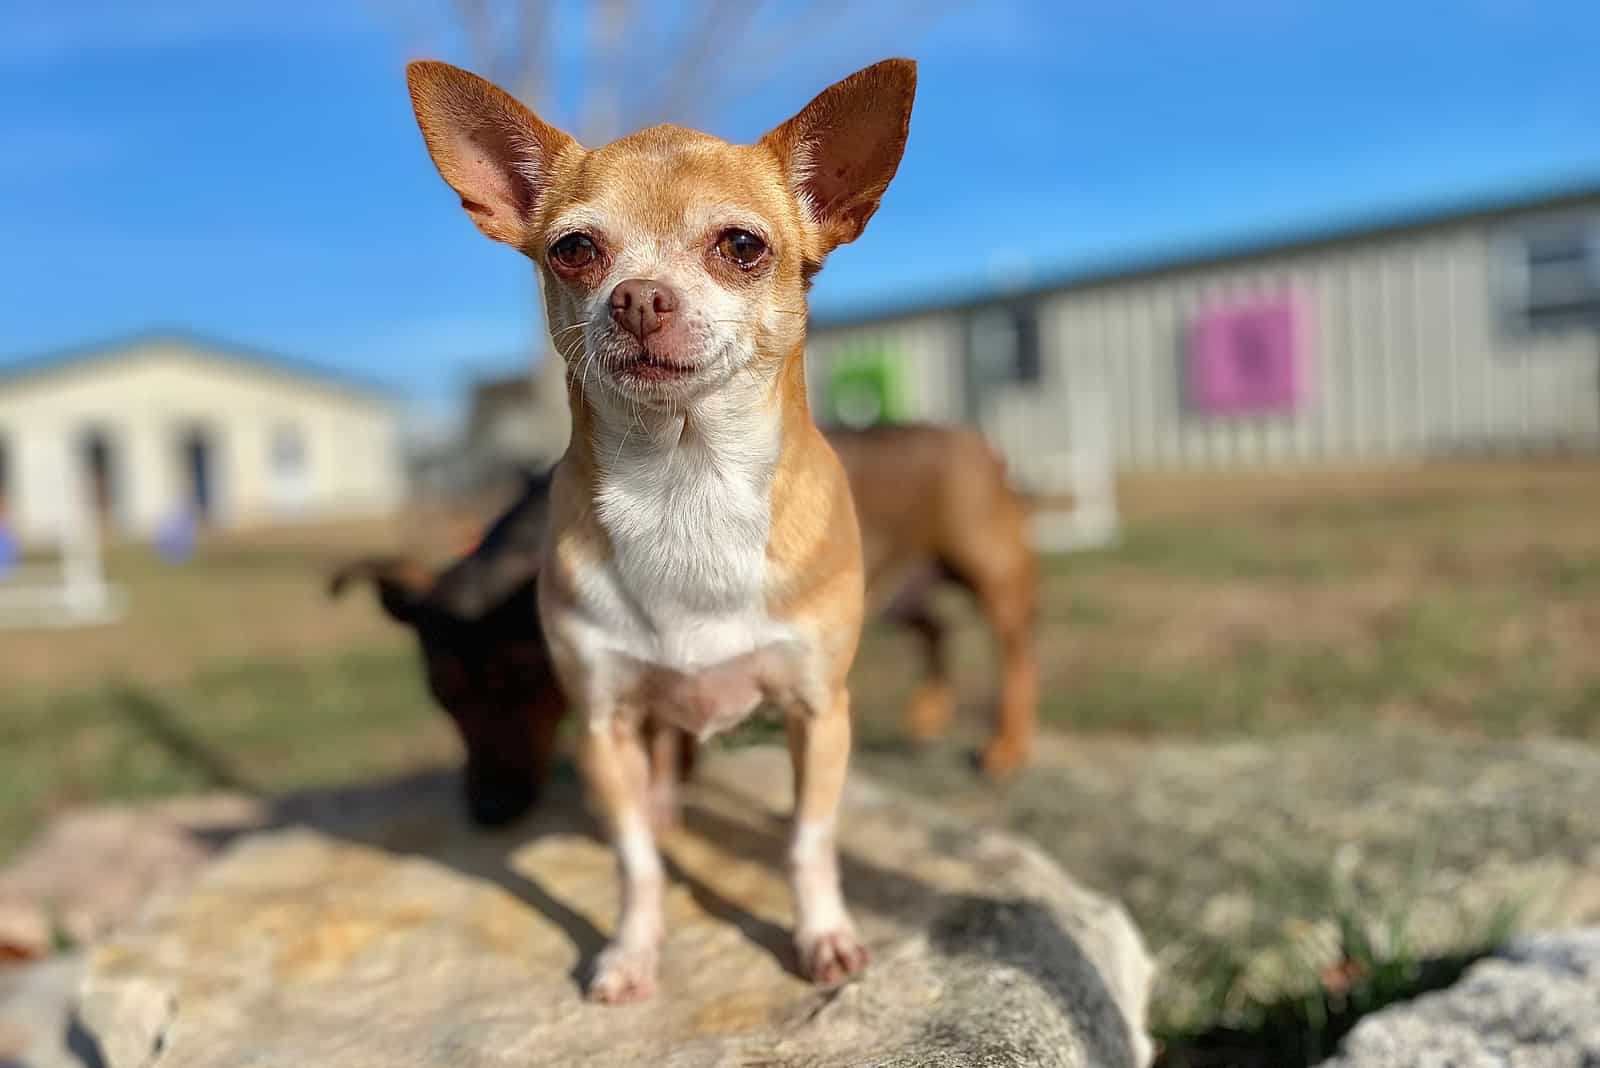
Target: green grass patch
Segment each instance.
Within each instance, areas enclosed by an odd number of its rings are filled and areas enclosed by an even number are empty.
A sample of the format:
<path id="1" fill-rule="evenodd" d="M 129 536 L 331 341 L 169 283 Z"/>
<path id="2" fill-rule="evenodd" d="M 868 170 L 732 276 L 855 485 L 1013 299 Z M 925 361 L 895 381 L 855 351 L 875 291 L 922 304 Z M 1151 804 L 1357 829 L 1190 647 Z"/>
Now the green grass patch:
<path id="1" fill-rule="evenodd" d="M 1337 953 L 1331 962 L 1305 968 L 1301 991 L 1266 1001 L 1235 997 L 1247 965 L 1224 946 L 1203 985 L 1212 1004 L 1209 1017 L 1227 1021 L 1197 1030 L 1157 1031 L 1162 1050 L 1156 1068 L 1297 1068 L 1314 1065 L 1335 1054 L 1339 1043 L 1365 1015 L 1455 984 L 1470 966 L 1502 947 L 1514 927 L 1515 909 L 1504 908 L 1494 913 L 1476 943 L 1460 951 L 1439 957 L 1415 953 L 1409 941 L 1403 912 L 1390 917 L 1381 938 L 1375 936 L 1371 925 L 1353 909 L 1342 910 L 1335 918 L 1338 929 Z"/>
<path id="2" fill-rule="evenodd" d="M 77 803 L 154 798 L 211 789 L 267 793 L 396 773 L 426 762 L 453 758 L 453 732 L 426 692 L 414 653 L 352 651 L 318 662 L 245 662 L 214 669 L 165 689 L 112 680 L 78 692 L 28 700 L 0 699 L 0 857 L 14 849 L 54 811 Z"/>

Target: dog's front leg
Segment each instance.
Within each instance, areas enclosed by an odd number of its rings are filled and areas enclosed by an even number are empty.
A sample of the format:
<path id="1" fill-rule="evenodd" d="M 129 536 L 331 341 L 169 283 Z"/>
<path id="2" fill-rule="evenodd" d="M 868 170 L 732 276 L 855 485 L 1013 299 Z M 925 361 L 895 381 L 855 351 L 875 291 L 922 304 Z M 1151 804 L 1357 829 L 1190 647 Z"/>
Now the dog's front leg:
<path id="1" fill-rule="evenodd" d="M 676 827 L 678 820 L 678 789 L 683 760 L 682 749 L 684 738 L 679 729 L 671 724 L 657 720 L 647 726 L 649 762 L 649 807 L 652 826 L 656 834 L 664 835 Z"/>
<path id="2" fill-rule="evenodd" d="M 846 909 L 840 885 L 836 840 L 838 812 L 846 776 L 851 736 L 848 693 L 841 686 L 825 704 L 800 701 L 789 713 L 787 727 L 795 784 L 795 813 L 789 860 L 797 914 L 795 940 L 801 972 L 816 983 L 836 983 L 863 968 L 868 956 Z"/>
<path id="3" fill-rule="evenodd" d="M 638 725 L 627 717 L 605 716 L 589 718 L 583 750 L 584 773 L 617 849 L 622 884 L 620 913 L 616 934 L 597 959 L 588 988 L 588 996 L 599 1003 L 618 1004 L 645 999 L 654 992 L 663 927 L 663 868 L 652 831 L 649 810 L 649 764 Z"/>

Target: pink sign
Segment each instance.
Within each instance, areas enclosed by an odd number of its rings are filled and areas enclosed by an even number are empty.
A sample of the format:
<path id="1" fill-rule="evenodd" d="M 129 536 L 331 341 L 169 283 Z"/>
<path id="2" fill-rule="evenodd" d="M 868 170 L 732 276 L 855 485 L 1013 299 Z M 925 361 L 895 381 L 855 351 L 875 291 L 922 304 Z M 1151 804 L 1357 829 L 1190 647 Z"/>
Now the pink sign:
<path id="1" fill-rule="evenodd" d="M 1193 411 L 1217 415 L 1295 412 L 1307 398 L 1310 384 L 1310 355 L 1302 301 L 1294 294 L 1279 294 L 1200 310 L 1191 325 L 1188 350 L 1189 402 Z"/>

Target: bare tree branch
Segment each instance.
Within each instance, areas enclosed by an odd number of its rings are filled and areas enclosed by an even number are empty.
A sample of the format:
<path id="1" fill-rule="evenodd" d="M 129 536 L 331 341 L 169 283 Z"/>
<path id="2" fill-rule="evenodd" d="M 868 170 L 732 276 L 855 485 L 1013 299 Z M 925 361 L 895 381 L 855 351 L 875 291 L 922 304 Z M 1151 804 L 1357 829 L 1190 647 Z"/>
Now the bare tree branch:
<path id="1" fill-rule="evenodd" d="M 590 47 L 582 74 L 583 82 L 578 114 L 578 134 L 581 142 L 592 145 L 606 142 L 619 135 L 622 124 L 622 103 L 627 71 L 632 64 L 650 62 L 648 57 L 629 57 L 629 64 L 622 64 L 619 46 L 629 23 L 630 0 L 591 0 Z"/>
<path id="2" fill-rule="evenodd" d="M 496 78 L 500 77 L 501 57 L 495 43 L 493 18 L 487 0 L 455 0 L 454 5 L 467 34 L 469 48 L 473 54 L 476 62 L 482 66 L 487 77 Z"/>
<path id="3" fill-rule="evenodd" d="M 742 55 L 748 51 L 740 47 L 748 26 L 763 6 L 762 0 L 710 0 L 694 27 L 680 38 L 687 46 L 665 80 L 658 98 L 661 102 L 653 109 L 654 121 L 682 121 L 688 118 L 694 95 L 717 91 L 717 73 L 707 69 L 709 61 L 719 48 L 737 48 Z"/>
<path id="4" fill-rule="evenodd" d="M 648 31 L 635 32 L 636 0 L 591 0 L 576 7 L 584 12 L 581 47 L 555 49 L 559 0 L 445 0 L 444 9 L 459 30 L 475 67 L 555 122 L 565 121 L 582 142 L 593 146 L 656 121 L 708 122 L 725 103 L 816 64 L 818 58 L 846 53 L 866 58 L 871 40 L 893 41 L 902 49 L 931 24 L 967 0 L 928 0 L 879 6 L 841 0 L 803 0 L 797 3 L 776 3 L 772 0 L 683 0 L 673 11 L 680 30 L 664 27 L 665 12 L 652 12 Z M 558 93 L 557 80 L 570 79 L 570 88 Z M 738 62 L 744 56 L 757 58 L 751 65 Z"/>
<path id="5" fill-rule="evenodd" d="M 552 79 L 552 66 L 546 45 L 556 4 L 551 0 L 521 4 L 521 27 L 517 36 L 518 44 L 512 60 L 508 82 L 516 95 L 536 111 L 543 112 L 550 106 L 549 96 Z"/>
<path id="6" fill-rule="evenodd" d="M 846 50 L 859 53 L 868 51 L 863 44 L 874 39 L 885 39 L 891 35 L 865 32 L 857 20 L 849 20 L 848 16 L 863 9 L 845 0 L 816 0 L 805 14 L 789 20 L 781 26 L 748 42 L 743 48 L 752 55 L 790 57 L 789 61 L 766 67 L 752 75 L 728 80 L 719 90 L 723 98 L 741 97 L 782 78 L 802 65 L 804 57 L 796 61 L 792 42 L 797 39 L 809 39 L 811 64 L 814 68 L 816 56 L 833 54 L 834 50 L 825 46 L 830 28 L 837 30 L 845 21 L 850 21 L 851 41 Z M 895 17 L 893 39 L 897 48 L 905 49 L 930 27 L 946 15 L 968 5 L 969 0 L 924 0 L 920 3 L 896 5 L 889 9 Z"/>

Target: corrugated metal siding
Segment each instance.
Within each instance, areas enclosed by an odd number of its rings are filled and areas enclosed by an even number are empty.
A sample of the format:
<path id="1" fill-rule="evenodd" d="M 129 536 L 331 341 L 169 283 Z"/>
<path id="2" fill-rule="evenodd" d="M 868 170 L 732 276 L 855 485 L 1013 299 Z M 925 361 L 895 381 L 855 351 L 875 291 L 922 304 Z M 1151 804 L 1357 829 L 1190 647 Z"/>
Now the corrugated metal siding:
<path id="1" fill-rule="evenodd" d="M 880 348 L 899 364 L 907 408 L 914 418 L 945 422 L 961 420 L 965 402 L 963 321 L 959 316 L 939 312 L 882 325 L 873 324 L 816 333 L 808 340 L 807 361 L 808 386 L 813 406 L 819 413 L 824 412 L 826 383 L 837 364 L 860 347 Z"/>
<path id="2" fill-rule="evenodd" d="M 1048 456 L 1083 441 L 1082 426 L 1103 393 L 1114 460 L 1122 468 L 1231 467 L 1345 462 L 1472 451 L 1600 447 L 1600 335 L 1585 329 L 1531 333 L 1504 324 L 1495 300 L 1500 235 L 1520 225 L 1515 221 L 1452 225 L 1230 263 L 1070 288 L 1039 298 L 1042 383 L 995 390 L 977 404 L 983 427 L 1014 462 L 1028 468 L 1050 467 Z M 1186 411 L 1183 356 L 1187 324 L 1206 302 L 1296 289 L 1307 298 L 1314 351 L 1314 392 L 1292 416 L 1218 417 Z M 906 357 L 908 380 L 917 380 L 912 415 L 949 420 L 963 415 L 964 319 L 951 312 L 818 334 L 813 343 L 814 371 L 853 337 L 892 338 Z"/>

